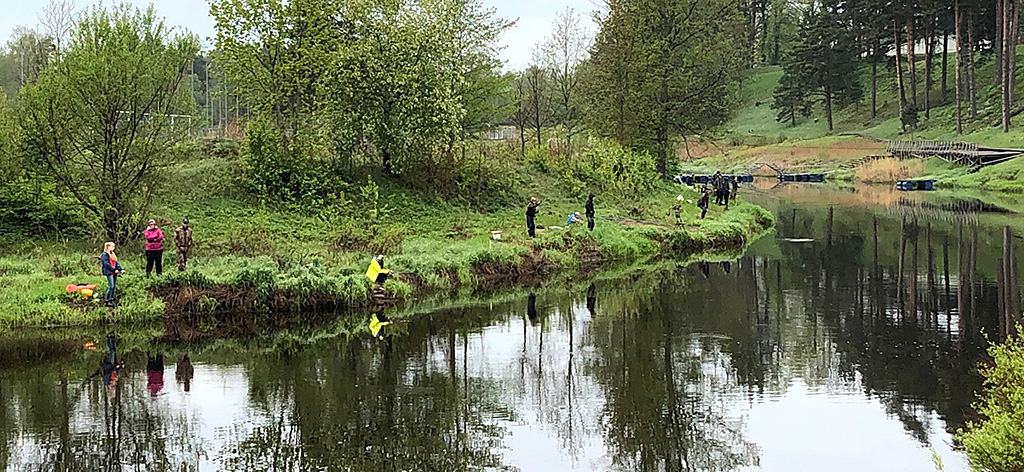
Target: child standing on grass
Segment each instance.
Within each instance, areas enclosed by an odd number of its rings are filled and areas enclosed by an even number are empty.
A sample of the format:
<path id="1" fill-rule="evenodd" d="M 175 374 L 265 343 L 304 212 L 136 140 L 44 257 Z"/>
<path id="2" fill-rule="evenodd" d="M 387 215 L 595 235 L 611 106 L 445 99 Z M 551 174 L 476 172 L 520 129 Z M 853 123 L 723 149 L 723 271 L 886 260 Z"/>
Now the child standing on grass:
<path id="1" fill-rule="evenodd" d="M 123 271 L 115 253 L 115 244 L 112 242 L 106 242 L 101 256 L 102 272 L 107 279 L 108 287 L 105 297 L 106 304 L 112 304 L 115 299 L 115 291 L 116 281 Z"/>
<path id="2" fill-rule="evenodd" d="M 163 249 L 162 245 L 163 237 L 162 231 L 158 228 L 155 220 L 150 218 L 147 229 L 142 233 L 145 239 L 146 269 L 146 276 L 149 277 L 155 265 L 156 272 L 158 276 L 162 275 L 162 255 Z"/>

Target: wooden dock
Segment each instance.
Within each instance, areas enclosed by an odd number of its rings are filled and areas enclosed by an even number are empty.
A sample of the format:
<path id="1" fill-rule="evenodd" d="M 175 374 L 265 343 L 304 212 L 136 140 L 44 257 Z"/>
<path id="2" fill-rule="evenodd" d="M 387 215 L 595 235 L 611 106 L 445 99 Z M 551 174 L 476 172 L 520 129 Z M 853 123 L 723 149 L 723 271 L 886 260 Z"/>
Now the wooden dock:
<path id="1" fill-rule="evenodd" d="M 893 156 L 900 159 L 937 157 L 958 164 L 977 168 L 1000 163 L 1014 158 L 1024 153 L 1024 150 L 987 147 L 974 143 L 938 141 L 889 141 L 886 151 Z"/>

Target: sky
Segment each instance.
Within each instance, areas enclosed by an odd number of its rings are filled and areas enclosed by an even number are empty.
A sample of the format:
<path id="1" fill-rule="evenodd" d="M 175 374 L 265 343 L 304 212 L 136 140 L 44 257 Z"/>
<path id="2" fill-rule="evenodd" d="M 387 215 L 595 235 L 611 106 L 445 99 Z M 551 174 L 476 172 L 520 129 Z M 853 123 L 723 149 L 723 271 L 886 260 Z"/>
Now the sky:
<path id="1" fill-rule="evenodd" d="M 494 8 L 498 16 L 510 20 L 515 20 L 516 24 L 499 38 L 500 54 L 507 70 L 520 69 L 530 62 L 533 47 L 549 34 L 557 14 L 569 7 L 584 16 L 583 24 L 592 32 L 597 30 L 591 19 L 591 13 L 598 9 L 599 0 L 483 0 L 485 6 Z M 155 6 L 158 15 L 164 17 L 168 25 L 184 27 L 201 37 L 204 48 L 212 48 L 213 21 L 208 13 L 208 0 L 122 0 L 143 7 L 151 3 Z M 42 11 L 48 0 L 0 0 L 0 43 L 7 43 L 15 26 L 37 27 Z M 75 0 L 77 11 L 100 2 L 89 0 Z"/>

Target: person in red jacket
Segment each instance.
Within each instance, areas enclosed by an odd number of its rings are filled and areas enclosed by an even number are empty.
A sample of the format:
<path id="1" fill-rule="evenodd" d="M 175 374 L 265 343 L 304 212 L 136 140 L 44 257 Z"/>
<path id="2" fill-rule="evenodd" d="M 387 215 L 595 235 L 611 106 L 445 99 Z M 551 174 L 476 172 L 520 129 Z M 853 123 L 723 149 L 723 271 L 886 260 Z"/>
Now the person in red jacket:
<path id="1" fill-rule="evenodd" d="M 162 275 L 162 257 L 163 249 L 162 242 L 164 237 L 162 231 L 158 228 L 155 220 L 150 218 L 147 229 L 142 233 L 145 239 L 146 269 L 146 276 L 149 277 L 154 267 L 158 276 Z"/>

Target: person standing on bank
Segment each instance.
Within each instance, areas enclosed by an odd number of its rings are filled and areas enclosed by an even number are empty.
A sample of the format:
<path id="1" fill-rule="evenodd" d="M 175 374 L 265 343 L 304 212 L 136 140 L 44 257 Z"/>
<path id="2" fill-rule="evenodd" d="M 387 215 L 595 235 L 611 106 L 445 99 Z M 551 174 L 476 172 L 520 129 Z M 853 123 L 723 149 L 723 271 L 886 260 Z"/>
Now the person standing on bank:
<path id="1" fill-rule="evenodd" d="M 112 242 L 105 242 L 103 252 L 100 258 L 102 266 L 102 274 L 107 278 L 108 287 L 105 295 L 104 302 L 109 305 L 114 303 L 116 294 L 115 293 L 116 281 L 123 271 L 115 253 L 115 244 Z"/>
<path id="2" fill-rule="evenodd" d="M 188 254 L 193 242 L 193 237 L 188 218 L 184 218 L 181 225 L 175 230 L 174 239 L 177 253 L 178 271 L 185 271 L 186 269 Z"/>
<path id="3" fill-rule="evenodd" d="M 536 228 L 535 223 L 535 217 L 537 213 L 537 209 L 541 202 L 532 196 L 526 208 L 526 222 L 527 226 L 528 234 L 531 238 L 535 237 L 535 232 Z"/>
<path id="4" fill-rule="evenodd" d="M 698 207 L 701 211 L 701 219 L 705 218 L 709 205 L 709 198 L 710 192 L 705 186 L 702 190 L 702 194 L 697 204 Z"/>
<path id="5" fill-rule="evenodd" d="M 716 194 L 715 205 L 722 205 L 722 193 L 721 191 L 722 187 L 723 177 L 720 171 L 716 171 L 711 180 L 711 185 Z"/>
<path id="6" fill-rule="evenodd" d="M 162 275 L 162 259 L 163 247 L 162 242 L 164 238 L 162 231 L 158 227 L 155 220 L 150 218 L 147 229 L 142 233 L 145 239 L 146 269 L 146 276 L 149 277 L 155 266 L 157 276 Z"/>
<path id="7" fill-rule="evenodd" d="M 585 214 L 587 221 L 588 230 L 593 231 L 595 224 L 594 194 L 590 193 L 587 200 L 585 204 Z"/>

